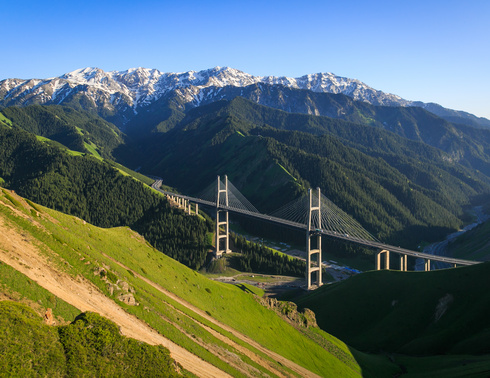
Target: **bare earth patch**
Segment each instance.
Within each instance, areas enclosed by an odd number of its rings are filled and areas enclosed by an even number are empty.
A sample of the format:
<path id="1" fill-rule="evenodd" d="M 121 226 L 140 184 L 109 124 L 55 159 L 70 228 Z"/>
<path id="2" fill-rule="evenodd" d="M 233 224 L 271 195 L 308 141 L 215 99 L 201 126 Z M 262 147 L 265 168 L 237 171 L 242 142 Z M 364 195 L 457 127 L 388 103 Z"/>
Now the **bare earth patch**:
<path id="1" fill-rule="evenodd" d="M 55 295 L 83 312 L 88 311 L 96 312 L 118 324 L 123 335 L 154 345 L 161 344 L 170 350 L 171 356 L 187 370 L 200 377 L 224 377 L 229 375 L 212 365 L 196 356 L 162 336 L 142 321 L 126 312 L 113 301 L 100 292 L 92 283 L 80 277 L 76 279 L 65 273 L 61 272 L 49 264 L 44 256 L 40 253 L 36 247 L 27 241 L 13 228 L 8 226 L 4 220 L 0 219 L 0 260 L 22 273 Z"/>

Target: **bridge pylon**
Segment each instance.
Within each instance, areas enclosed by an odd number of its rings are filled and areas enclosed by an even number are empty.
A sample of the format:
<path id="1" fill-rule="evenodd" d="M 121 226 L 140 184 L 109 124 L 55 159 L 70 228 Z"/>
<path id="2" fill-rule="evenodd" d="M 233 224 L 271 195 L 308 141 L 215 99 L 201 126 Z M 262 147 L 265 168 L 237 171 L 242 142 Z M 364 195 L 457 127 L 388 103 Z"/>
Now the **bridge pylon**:
<path id="1" fill-rule="evenodd" d="M 222 253 L 226 253 L 230 252 L 229 245 L 229 215 L 227 210 L 220 209 L 221 201 L 222 197 L 224 200 L 224 205 L 229 207 L 228 186 L 228 180 L 226 174 L 225 177 L 224 188 L 220 180 L 220 176 L 217 176 L 217 187 L 216 210 L 216 231 L 215 242 L 216 246 L 215 255 L 216 258 L 221 258 Z M 224 233 L 220 230 L 222 225 L 224 228 Z"/>
<path id="2" fill-rule="evenodd" d="M 306 269 L 307 289 L 310 290 L 315 287 L 320 287 L 322 284 L 322 273 L 321 250 L 321 231 L 322 227 L 321 222 L 321 197 L 320 188 L 317 188 L 317 195 L 316 204 L 313 204 L 313 193 L 311 189 L 308 190 L 309 200 L 308 219 L 306 235 L 306 255 L 307 253 Z M 315 212 L 317 213 L 317 217 L 315 216 Z M 312 280 L 312 276 L 316 277 Z"/>

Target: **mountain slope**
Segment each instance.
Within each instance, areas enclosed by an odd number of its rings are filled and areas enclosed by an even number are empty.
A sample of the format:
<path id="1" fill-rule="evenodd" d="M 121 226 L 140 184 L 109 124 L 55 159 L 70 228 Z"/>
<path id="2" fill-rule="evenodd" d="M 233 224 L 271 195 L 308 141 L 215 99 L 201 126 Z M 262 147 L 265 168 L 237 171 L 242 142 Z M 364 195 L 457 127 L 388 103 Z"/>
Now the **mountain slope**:
<path id="1" fill-rule="evenodd" d="M 44 323 L 42 318 L 27 306 L 8 301 L 0 301 L 0 321 L 2 348 L 2 358 L 0 362 L 2 373 L 11 376 L 85 376 L 93 374 L 108 376 L 127 375 L 132 376 L 177 377 L 182 375 L 176 373 L 169 351 L 160 345 L 152 346 L 121 336 L 116 324 L 93 313 L 80 314 L 72 324 L 54 327 Z"/>
<path id="2" fill-rule="evenodd" d="M 165 178 L 169 184 L 193 194 L 198 193 L 214 181 L 216 175 L 228 174 L 230 179 L 257 208 L 268 213 L 290 202 L 309 187 L 321 187 L 324 194 L 362 223 L 368 230 L 383 240 L 390 238 L 394 242 L 413 246 L 422 239 L 441 236 L 449 229 L 459 227 L 462 208 L 479 196 L 490 193 L 489 179 L 483 175 L 451 161 L 446 153 L 418 142 L 413 142 L 381 129 L 359 125 L 329 118 L 287 113 L 258 105 L 237 97 L 234 101 L 216 103 L 194 109 L 173 129 L 167 133 L 153 135 L 150 140 L 142 141 L 126 153 L 127 164 L 143 165 L 143 169 Z"/>
<path id="3" fill-rule="evenodd" d="M 185 217 L 180 212 L 173 209 L 163 197 L 153 192 L 149 187 L 122 173 L 109 164 L 89 156 L 73 156 L 67 151 L 37 140 L 35 136 L 22 130 L 0 126 L 0 177 L 4 186 L 14 190 L 32 200 L 60 211 L 80 217 L 93 224 L 103 227 L 130 226 L 142 233 L 151 243 L 169 255 L 198 270 L 204 263 L 207 257 L 208 245 L 206 233 L 213 227 L 206 220 L 196 217 Z"/>
<path id="4" fill-rule="evenodd" d="M 88 113 L 84 111 L 77 111 L 70 107 L 52 106 L 44 106 L 33 105 L 25 107 L 10 107 L 2 110 L 3 118 L 9 120 L 11 126 L 18 127 L 42 137 L 45 137 L 58 142 L 70 149 L 80 152 L 92 152 L 96 156 L 101 156 L 105 158 L 112 158 L 112 151 L 118 146 L 124 143 L 122 133 L 113 125 L 105 121 L 101 118 Z"/>
<path id="5" fill-rule="evenodd" d="M 490 221 L 487 221 L 468 231 L 454 239 L 450 241 L 447 247 L 448 254 L 454 257 L 476 259 L 482 261 L 490 261 L 490 241 L 489 237 L 490 233 Z"/>
<path id="6" fill-rule="evenodd" d="M 465 123 L 473 126 L 490 127 L 490 121 L 467 113 L 443 108 L 437 105 L 405 100 L 397 96 L 376 90 L 357 80 L 337 76 L 331 73 L 322 73 L 307 75 L 297 78 L 267 76 L 265 77 L 253 76 L 232 68 L 217 67 L 199 72 L 192 71 L 181 73 L 163 73 L 155 69 L 140 68 L 123 71 L 105 72 L 96 68 L 80 69 L 55 78 L 23 80 L 19 79 L 5 79 L 0 82 L 0 106 L 39 104 L 67 104 L 80 107 L 94 109 L 102 116 L 121 126 L 127 123 L 129 119 L 142 112 L 146 112 L 148 106 L 174 91 L 187 107 L 194 107 L 224 98 L 221 92 L 223 87 L 241 88 L 252 85 L 261 84 L 274 87 L 279 86 L 295 89 L 303 89 L 313 93 L 322 93 L 343 94 L 357 101 L 362 101 L 375 105 L 423 107 L 444 118 L 449 118 L 452 122 Z"/>
<path id="7" fill-rule="evenodd" d="M 490 264 L 484 263 L 469 267 L 440 270 L 426 273 L 389 271 L 368 272 L 351 278 L 340 285 L 336 284 L 323 287 L 297 301 L 298 305 L 308 307 L 316 313 L 318 323 L 322 329 L 335 335 L 356 348 L 363 350 L 416 355 L 473 354 L 488 354 L 490 350 L 489 334 L 490 298 L 486 285 Z"/>
<path id="8" fill-rule="evenodd" d="M 16 195 L 3 190 L 0 194 L 0 259 L 20 270 L 42 286 L 50 284 L 57 288 L 66 301 L 96 312 L 102 312 L 122 327 L 126 335 L 146 335 L 156 343 L 163 343 L 163 336 L 174 342 L 169 347 L 174 358 L 190 371 L 200 376 L 220 376 L 224 374 L 204 370 L 211 364 L 233 376 L 267 375 L 336 376 L 360 376 L 360 370 L 351 353 L 343 343 L 317 329 L 307 329 L 287 322 L 274 312 L 261 305 L 255 296 L 235 286 L 212 281 L 185 267 L 150 247 L 142 237 L 126 228 L 102 229 L 90 225 L 80 220 L 25 201 Z M 206 363 L 198 363 L 191 359 L 180 359 L 174 344 L 202 358 Z M 148 332 L 148 325 L 159 332 Z"/>

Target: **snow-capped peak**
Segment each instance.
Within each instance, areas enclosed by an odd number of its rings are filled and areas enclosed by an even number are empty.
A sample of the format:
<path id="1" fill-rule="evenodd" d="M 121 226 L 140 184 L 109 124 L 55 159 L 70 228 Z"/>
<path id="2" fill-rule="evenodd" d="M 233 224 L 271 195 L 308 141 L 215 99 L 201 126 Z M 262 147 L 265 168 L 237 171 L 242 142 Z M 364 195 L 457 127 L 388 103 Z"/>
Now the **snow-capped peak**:
<path id="1" fill-rule="evenodd" d="M 96 67 L 81 68 L 55 78 L 22 80 L 18 79 L 7 79 L 0 82 L 0 106 L 38 104 L 61 104 L 81 92 L 98 108 L 123 109 L 125 119 L 130 116 L 128 110 L 136 114 L 141 107 L 146 107 L 169 93 L 175 92 L 181 99 L 179 103 L 184 103 L 186 107 L 192 107 L 224 98 L 221 91 L 223 87 L 242 88 L 255 84 L 264 84 L 312 91 L 322 93 L 344 94 L 356 100 L 367 102 L 374 105 L 407 106 L 421 106 L 425 104 L 405 100 L 398 96 L 373 89 L 359 80 L 341 77 L 329 72 L 309 74 L 296 78 L 281 76 L 254 76 L 234 68 L 217 66 L 206 70 L 174 73 L 166 73 L 158 70 L 140 67 L 119 71 L 106 72 Z"/>

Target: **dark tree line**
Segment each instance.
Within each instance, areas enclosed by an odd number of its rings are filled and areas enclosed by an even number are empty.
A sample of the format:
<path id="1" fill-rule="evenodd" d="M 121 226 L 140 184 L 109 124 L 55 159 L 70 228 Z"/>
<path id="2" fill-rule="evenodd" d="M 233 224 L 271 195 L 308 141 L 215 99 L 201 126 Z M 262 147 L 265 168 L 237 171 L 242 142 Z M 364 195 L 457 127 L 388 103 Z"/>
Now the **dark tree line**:
<path id="1" fill-rule="evenodd" d="M 100 155 L 106 158 L 110 158 L 113 150 L 123 142 L 122 133 L 113 125 L 105 121 L 101 118 L 88 112 L 67 107 L 55 105 L 47 106 L 32 105 L 25 107 L 9 107 L 2 110 L 2 113 L 15 125 L 25 130 L 60 143 L 70 149 L 81 152 L 88 152 L 86 146 L 87 145 L 95 146 Z"/>
<path id="2" fill-rule="evenodd" d="M 207 254 L 206 233 L 213 229 L 211 222 L 195 217 L 188 216 L 170 206 L 165 198 L 154 193 L 147 187 L 132 178 L 122 175 L 107 163 L 98 160 L 89 156 L 72 156 L 55 147 L 40 142 L 31 134 L 19 129 L 9 129 L 0 127 L 0 177 L 5 181 L 4 185 L 31 200 L 45 206 L 83 219 L 99 227 L 128 226 L 143 235 L 151 244 L 164 253 L 194 269 L 198 269 L 205 263 Z"/>
<path id="3" fill-rule="evenodd" d="M 237 235 L 233 235 L 233 240 L 235 247 L 241 254 L 238 261 L 238 269 L 241 271 L 294 276 L 301 277 L 305 276 L 306 265 L 304 261 L 297 259 L 292 259 L 285 255 L 276 253 L 269 248 L 258 244 L 247 241 L 243 236 Z"/>

